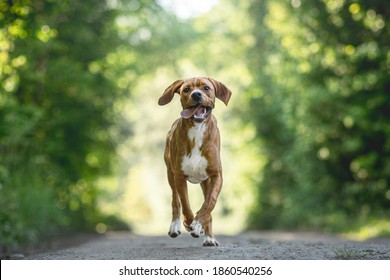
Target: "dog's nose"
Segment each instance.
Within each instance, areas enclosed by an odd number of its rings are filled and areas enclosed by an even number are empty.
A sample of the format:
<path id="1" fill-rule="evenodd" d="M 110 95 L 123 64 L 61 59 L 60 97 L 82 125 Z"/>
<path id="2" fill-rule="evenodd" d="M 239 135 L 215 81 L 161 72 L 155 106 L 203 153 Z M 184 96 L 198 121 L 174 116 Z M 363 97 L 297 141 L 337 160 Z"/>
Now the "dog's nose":
<path id="1" fill-rule="evenodd" d="M 197 102 L 201 100 L 202 98 L 202 93 L 199 91 L 194 91 L 193 93 L 192 91 L 191 97 L 193 101 Z"/>

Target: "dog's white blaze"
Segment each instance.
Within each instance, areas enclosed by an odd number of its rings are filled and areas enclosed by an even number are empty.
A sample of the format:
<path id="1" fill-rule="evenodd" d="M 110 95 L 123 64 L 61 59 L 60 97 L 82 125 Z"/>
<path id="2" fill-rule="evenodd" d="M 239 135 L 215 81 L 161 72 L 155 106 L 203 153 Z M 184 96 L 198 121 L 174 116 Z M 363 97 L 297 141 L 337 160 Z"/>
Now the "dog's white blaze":
<path id="1" fill-rule="evenodd" d="M 188 132 L 188 136 L 190 141 L 194 141 L 194 146 L 190 154 L 191 155 L 184 155 L 182 163 L 182 170 L 187 177 L 187 180 L 195 184 L 199 183 L 207 179 L 208 177 L 206 170 L 208 163 L 207 159 L 201 155 L 200 147 L 201 149 L 204 134 L 207 128 L 207 124 L 203 123 L 196 123 Z"/>

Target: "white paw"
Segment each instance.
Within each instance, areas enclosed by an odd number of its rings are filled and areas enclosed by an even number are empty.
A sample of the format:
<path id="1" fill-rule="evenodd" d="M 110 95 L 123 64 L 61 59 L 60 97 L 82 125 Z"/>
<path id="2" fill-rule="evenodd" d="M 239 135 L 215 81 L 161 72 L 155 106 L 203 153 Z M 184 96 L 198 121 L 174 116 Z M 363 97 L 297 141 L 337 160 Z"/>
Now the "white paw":
<path id="1" fill-rule="evenodd" d="M 191 223 L 190 227 L 191 231 L 190 232 L 193 237 L 199 237 L 199 236 L 204 234 L 203 226 L 202 225 L 199 221 L 195 220 Z"/>
<path id="2" fill-rule="evenodd" d="M 206 236 L 204 239 L 203 246 L 218 246 L 219 244 L 217 240 L 213 237 L 209 236 Z"/>
<path id="3" fill-rule="evenodd" d="M 181 223 L 179 219 L 175 219 L 177 220 L 172 221 L 168 234 L 170 237 L 174 238 L 180 235 L 181 233 Z"/>

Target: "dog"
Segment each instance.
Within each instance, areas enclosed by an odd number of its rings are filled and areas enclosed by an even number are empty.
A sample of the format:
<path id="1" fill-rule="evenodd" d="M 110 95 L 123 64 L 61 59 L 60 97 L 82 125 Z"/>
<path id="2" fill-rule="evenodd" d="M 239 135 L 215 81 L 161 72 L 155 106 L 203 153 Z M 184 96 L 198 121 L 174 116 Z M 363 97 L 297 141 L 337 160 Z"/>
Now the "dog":
<path id="1" fill-rule="evenodd" d="M 193 237 L 197 238 L 204 234 L 203 246 L 216 246 L 220 245 L 212 233 L 212 218 L 211 213 L 215 206 L 222 187 L 222 170 L 220 156 L 220 135 L 216 119 L 212 112 L 217 97 L 227 106 L 232 93 L 224 84 L 210 77 L 193 77 L 193 78 L 177 80 L 167 87 L 158 101 L 158 105 L 165 105 L 171 102 L 176 92 L 179 94 L 182 107 L 181 117 L 174 122 L 167 136 L 164 157 L 167 169 L 168 181 L 172 191 L 172 220 L 168 234 L 173 239 L 181 234 L 180 210 L 181 206 L 184 219 L 183 224 L 186 230 L 190 232 Z M 190 205 L 187 187 L 187 181 L 196 184 L 200 183 L 204 198 L 204 203 L 194 217 Z"/>

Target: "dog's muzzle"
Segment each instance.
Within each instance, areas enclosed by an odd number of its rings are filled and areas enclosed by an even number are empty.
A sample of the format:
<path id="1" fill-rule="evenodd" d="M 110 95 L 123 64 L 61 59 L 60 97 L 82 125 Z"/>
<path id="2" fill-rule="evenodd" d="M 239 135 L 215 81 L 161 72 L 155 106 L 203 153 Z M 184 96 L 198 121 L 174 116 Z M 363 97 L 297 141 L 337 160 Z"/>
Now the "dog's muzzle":
<path id="1" fill-rule="evenodd" d="M 191 118 L 192 119 L 197 122 L 203 122 L 206 118 L 211 112 L 211 107 L 205 106 L 201 105 L 203 104 L 198 104 L 198 105 L 190 107 L 181 111 L 181 117 L 187 119 Z"/>
<path id="2" fill-rule="evenodd" d="M 181 117 L 187 119 L 191 119 L 197 122 L 203 122 L 211 112 L 212 108 L 208 106 L 203 105 L 202 103 L 204 99 L 202 92 L 198 91 L 193 91 L 190 97 L 191 99 L 196 105 L 189 107 L 185 109 L 181 112 Z"/>

